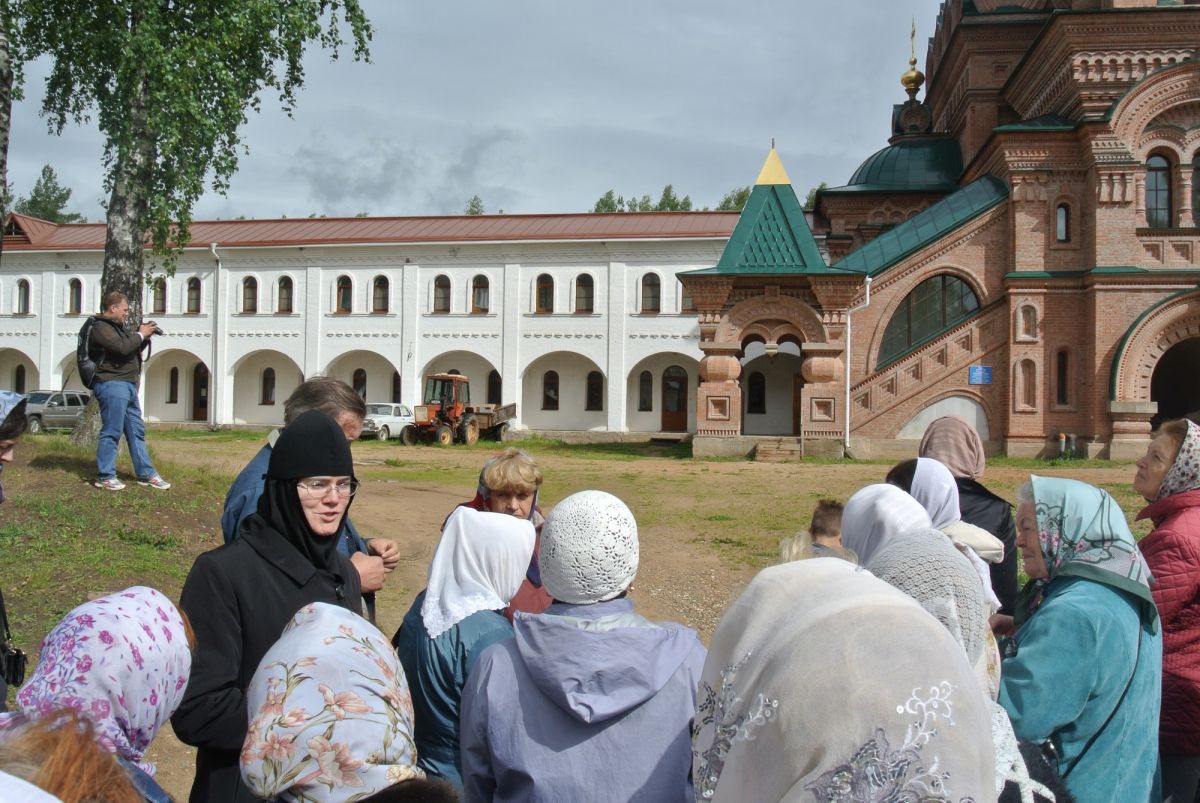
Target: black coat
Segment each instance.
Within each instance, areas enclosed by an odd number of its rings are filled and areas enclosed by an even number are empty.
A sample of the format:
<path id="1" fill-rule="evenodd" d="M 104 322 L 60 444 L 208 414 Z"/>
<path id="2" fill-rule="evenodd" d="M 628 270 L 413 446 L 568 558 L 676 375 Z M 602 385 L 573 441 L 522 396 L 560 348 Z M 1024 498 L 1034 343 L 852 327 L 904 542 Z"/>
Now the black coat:
<path id="1" fill-rule="evenodd" d="M 1018 591 L 1018 580 L 1016 534 L 1011 505 L 1005 500 L 995 495 L 977 481 L 971 479 L 957 478 L 962 520 L 984 529 L 1002 541 L 1004 546 L 1004 559 L 999 563 L 989 565 L 993 589 L 1002 604 L 1001 612 L 1012 616 Z"/>
<path id="2" fill-rule="evenodd" d="M 185 582 L 179 605 L 191 621 L 197 643 L 185 697 L 171 721 L 179 740 L 199 748 L 190 800 L 230 803 L 259 800 L 243 785 L 237 760 L 249 725 L 244 692 L 264 655 L 300 607 L 317 601 L 335 604 L 361 614 L 361 591 L 358 573 L 346 557 L 337 555 L 340 584 L 328 573 L 319 571 L 277 531 L 264 526 L 243 530 L 238 539 L 198 557 Z"/>

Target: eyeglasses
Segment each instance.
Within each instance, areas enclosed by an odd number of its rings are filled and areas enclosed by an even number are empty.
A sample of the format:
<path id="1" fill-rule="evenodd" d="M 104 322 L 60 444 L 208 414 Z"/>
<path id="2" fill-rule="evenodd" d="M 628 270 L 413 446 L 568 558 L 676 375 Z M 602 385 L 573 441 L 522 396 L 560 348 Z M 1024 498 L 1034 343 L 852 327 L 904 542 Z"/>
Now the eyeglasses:
<path id="1" fill-rule="evenodd" d="M 332 489 L 341 497 L 351 497 L 355 495 L 360 486 L 360 482 L 352 480 L 337 482 L 327 479 L 316 479 L 318 480 L 301 481 L 296 484 L 310 495 L 319 498 L 325 497 Z"/>

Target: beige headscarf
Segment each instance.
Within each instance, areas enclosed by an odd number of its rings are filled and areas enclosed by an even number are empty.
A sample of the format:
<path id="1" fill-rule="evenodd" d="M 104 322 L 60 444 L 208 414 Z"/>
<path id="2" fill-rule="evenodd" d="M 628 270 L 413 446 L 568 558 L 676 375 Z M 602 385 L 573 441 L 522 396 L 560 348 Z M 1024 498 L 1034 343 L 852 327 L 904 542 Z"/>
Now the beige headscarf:
<path id="1" fill-rule="evenodd" d="M 724 616 L 713 637 L 703 672 L 693 733 L 693 776 L 698 800 L 728 801 L 839 800 L 899 800 L 948 801 L 996 799 L 990 708 L 979 691 L 963 651 L 946 629 L 909 597 L 867 572 L 832 557 L 776 565 L 759 573 Z"/>
<path id="2" fill-rule="evenodd" d="M 950 415 L 934 420 L 926 430 L 920 443 L 919 456 L 936 459 L 947 466 L 955 478 L 978 480 L 982 477 L 986 466 L 986 458 L 982 442 L 974 427 L 962 419 Z"/>

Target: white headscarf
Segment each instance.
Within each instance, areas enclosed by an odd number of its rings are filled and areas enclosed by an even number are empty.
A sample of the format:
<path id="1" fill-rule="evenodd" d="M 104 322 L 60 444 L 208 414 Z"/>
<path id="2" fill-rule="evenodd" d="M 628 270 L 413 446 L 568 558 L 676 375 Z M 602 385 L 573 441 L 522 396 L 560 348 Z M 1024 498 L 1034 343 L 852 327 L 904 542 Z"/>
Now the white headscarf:
<path id="1" fill-rule="evenodd" d="M 693 733 L 693 776 L 698 800 L 773 802 L 786 800 L 995 800 L 991 709 L 980 693 L 962 650 L 946 630 L 909 597 L 865 571 L 832 557 L 776 565 L 759 573 L 724 616 L 713 637 L 703 672 Z"/>
<path id="2" fill-rule="evenodd" d="M 435 638 L 469 616 L 479 611 L 504 609 L 521 586 L 532 556 L 535 542 L 535 531 L 532 522 L 505 514 L 477 511 L 467 507 L 458 507 L 447 520 L 430 566 L 428 586 L 421 610 L 423 622 L 430 637 Z"/>
<path id="3" fill-rule="evenodd" d="M 941 529 L 961 519 L 958 485 L 947 466 L 935 459 L 920 457 L 917 461 L 912 483 L 909 492 L 928 512 L 934 528 Z"/>
<path id="4" fill-rule="evenodd" d="M 929 514 L 912 496 L 892 485 L 876 484 L 867 486 L 850 497 L 845 506 L 842 519 L 842 544 L 857 554 L 861 563 L 866 565 L 876 551 L 891 537 L 900 533 L 932 526 Z"/>

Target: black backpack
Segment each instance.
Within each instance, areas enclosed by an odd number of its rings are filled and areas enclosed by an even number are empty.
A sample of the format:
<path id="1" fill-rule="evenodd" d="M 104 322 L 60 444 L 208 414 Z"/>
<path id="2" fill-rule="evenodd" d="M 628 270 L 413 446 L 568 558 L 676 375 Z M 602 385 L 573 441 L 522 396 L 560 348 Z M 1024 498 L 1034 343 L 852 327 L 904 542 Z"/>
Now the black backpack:
<path id="1" fill-rule="evenodd" d="M 90 341 L 93 328 L 97 322 L 96 316 L 89 316 L 78 333 L 77 342 L 76 362 L 79 378 L 84 387 L 91 389 L 94 383 L 95 375 L 100 363 L 93 359 L 90 352 Z M 100 361 L 103 362 L 103 353 Z"/>

